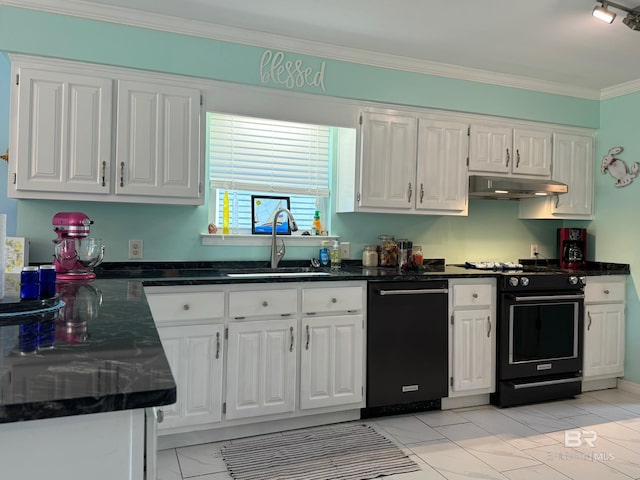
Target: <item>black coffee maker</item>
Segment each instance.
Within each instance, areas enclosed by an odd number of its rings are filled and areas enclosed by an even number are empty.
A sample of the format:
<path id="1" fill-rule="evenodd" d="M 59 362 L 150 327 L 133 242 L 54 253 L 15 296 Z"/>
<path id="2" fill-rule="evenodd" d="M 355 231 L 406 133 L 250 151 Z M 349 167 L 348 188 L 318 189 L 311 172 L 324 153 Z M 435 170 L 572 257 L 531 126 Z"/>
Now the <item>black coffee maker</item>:
<path id="1" fill-rule="evenodd" d="M 583 269 L 586 265 L 587 231 L 583 228 L 559 228 L 557 232 L 558 234 L 558 252 L 560 259 L 560 267 L 570 269 Z"/>

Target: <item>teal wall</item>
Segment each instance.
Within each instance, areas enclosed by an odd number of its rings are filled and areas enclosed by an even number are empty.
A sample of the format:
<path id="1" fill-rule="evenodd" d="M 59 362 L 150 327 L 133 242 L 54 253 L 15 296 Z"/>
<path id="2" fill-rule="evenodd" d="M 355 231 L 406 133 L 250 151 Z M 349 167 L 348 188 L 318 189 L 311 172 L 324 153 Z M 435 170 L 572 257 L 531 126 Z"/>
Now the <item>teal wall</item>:
<path id="1" fill-rule="evenodd" d="M 9 143 L 9 111 L 10 89 L 10 66 L 9 59 L 4 55 L 0 54 L 0 154 L 2 154 L 7 150 Z M 11 236 L 16 236 L 17 208 L 17 201 L 7 197 L 8 174 L 8 166 L 7 162 L 0 160 L 0 213 L 7 214 L 6 235 Z"/>
<path id="2" fill-rule="evenodd" d="M 608 174 L 602 174 L 600 168 L 601 161 L 611 147 L 621 146 L 625 149 L 619 156 L 630 168 L 635 161 L 640 161 L 640 138 L 638 134 L 638 112 L 640 108 L 640 93 L 636 93 L 601 101 L 601 128 L 597 134 L 595 175 L 596 205 L 595 218 L 590 227 L 590 233 L 594 236 L 596 243 L 596 256 L 607 261 L 629 263 L 631 267 L 631 274 L 627 286 L 627 322 L 625 378 L 640 383 L 640 307 L 638 286 L 640 285 L 640 250 L 638 246 L 640 238 L 640 227 L 638 209 L 640 202 L 640 179 L 625 187 L 619 188 L 614 187 L 614 179 Z"/>

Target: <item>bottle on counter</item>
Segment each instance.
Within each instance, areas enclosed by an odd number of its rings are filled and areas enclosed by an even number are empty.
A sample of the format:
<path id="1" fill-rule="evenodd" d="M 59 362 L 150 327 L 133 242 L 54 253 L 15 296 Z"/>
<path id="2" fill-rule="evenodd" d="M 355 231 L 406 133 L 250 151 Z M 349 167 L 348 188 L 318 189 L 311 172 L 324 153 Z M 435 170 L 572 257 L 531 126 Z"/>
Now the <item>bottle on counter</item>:
<path id="1" fill-rule="evenodd" d="M 398 264 L 400 268 L 405 267 L 408 263 L 410 259 L 410 253 L 412 242 L 406 239 L 397 239 L 398 253 Z"/>
<path id="2" fill-rule="evenodd" d="M 335 240 L 333 245 L 330 251 L 330 266 L 331 270 L 339 270 L 341 267 L 341 262 L 340 245 L 338 241 L 339 240 Z"/>
<path id="3" fill-rule="evenodd" d="M 26 300 L 37 299 L 39 294 L 39 270 L 37 266 L 26 266 L 21 270 L 20 291 L 20 295 L 21 299 Z"/>
<path id="4" fill-rule="evenodd" d="M 377 248 L 374 246 L 368 245 L 364 247 L 362 258 L 362 263 L 363 267 L 376 267 L 378 264 L 378 257 Z"/>
<path id="5" fill-rule="evenodd" d="M 313 235 L 321 235 L 322 231 L 322 226 L 320 218 L 320 212 L 319 210 L 315 210 L 315 211 L 312 224 Z"/>
<path id="6" fill-rule="evenodd" d="M 414 245 L 412 249 L 412 258 L 413 262 L 417 265 L 423 265 L 423 261 L 424 259 L 421 245 Z"/>
<path id="7" fill-rule="evenodd" d="M 329 252 L 328 248 L 329 242 L 325 240 L 326 241 L 322 241 L 322 246 L 319 252 L 319 258 L 321 266 L 325 267 L 329 266 L 330 258 L 329 256 Z"/>

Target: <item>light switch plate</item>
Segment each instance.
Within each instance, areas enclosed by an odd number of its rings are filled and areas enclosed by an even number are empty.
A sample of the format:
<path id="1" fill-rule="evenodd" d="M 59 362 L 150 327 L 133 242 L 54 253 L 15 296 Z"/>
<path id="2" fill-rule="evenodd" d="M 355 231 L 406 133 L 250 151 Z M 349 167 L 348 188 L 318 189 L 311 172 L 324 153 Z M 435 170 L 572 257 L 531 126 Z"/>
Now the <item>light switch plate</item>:
<path id="1" fill-rule="evenodd" d="M 341 242 L 340 245 L 340 249 L 341 259 L 349 259 L 350 257 L 350 242 Z"/>

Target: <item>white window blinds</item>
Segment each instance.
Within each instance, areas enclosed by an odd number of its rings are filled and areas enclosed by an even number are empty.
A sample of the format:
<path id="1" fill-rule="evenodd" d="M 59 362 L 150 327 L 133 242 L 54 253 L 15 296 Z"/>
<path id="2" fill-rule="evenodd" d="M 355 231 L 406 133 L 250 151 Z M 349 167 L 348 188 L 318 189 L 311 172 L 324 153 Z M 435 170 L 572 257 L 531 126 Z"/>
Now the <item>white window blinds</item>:
<path id="1" fill-rule="evenodd" d="M 330 140 L 329 127 L 214 113 L 208 113 L 209 153 L 209 166 L 210 184 L 213 188 L 321 196 L 328 196 L 329 162 Z"/>

